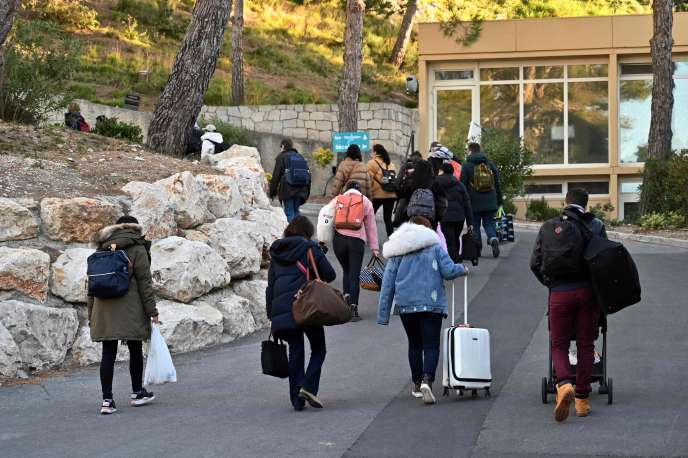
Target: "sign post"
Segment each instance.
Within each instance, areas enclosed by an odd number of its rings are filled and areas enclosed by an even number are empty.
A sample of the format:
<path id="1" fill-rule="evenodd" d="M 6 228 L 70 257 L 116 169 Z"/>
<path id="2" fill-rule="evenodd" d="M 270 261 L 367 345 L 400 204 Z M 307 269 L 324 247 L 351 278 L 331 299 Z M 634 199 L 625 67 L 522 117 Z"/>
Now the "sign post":
<path id="1" fill-rule="evenodd" d="M 370 151 L 370 135 L 366 132 L 334 132 L 332 138 L 333 152 L 337 153 L 338 163 L 341 159 L 342 153 L 345 153 L 348 147 L 353 144 L 358 145 L 362 152 L 366 152 Z"/>

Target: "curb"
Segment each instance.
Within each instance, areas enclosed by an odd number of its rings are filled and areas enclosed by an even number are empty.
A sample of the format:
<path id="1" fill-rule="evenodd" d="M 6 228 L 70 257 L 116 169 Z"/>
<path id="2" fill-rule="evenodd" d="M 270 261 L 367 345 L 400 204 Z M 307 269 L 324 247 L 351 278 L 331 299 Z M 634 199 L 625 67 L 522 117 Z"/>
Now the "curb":
<path id="1" fill-rule="evenodd" d="M 688 240 L 652 235 L 612 231 L 607 230 L 608 237 L 620 241 L 629 241 L 673 247 L 688 249 Z M 542 223 L 518 222 L 513 223 L 516 228 L 527 231 L 538 231 Z"/>

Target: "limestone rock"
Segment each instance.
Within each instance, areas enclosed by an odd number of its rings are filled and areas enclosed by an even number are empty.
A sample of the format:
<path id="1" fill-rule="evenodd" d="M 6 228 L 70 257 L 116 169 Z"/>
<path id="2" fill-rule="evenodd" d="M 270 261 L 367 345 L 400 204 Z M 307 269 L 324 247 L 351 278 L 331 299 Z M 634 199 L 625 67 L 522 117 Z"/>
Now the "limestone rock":
<path id="1" fill-rule="evenodd" d="M 213 215 L 217 218 L 233 217 L 237 215 L 241 209 L 243 204 L 242 196 L 236 180 L 228 176 L 222 175 L 208 175 L 202 174 L 195 177 L 205 188 L 208 195 L 208 208 Z"/>
<path id="2" fill-rule="evenodd" d="M 207 305 L 196 306 L 164 300 L 157 303 L 157 307 L 160 314 L 161 332 L 171 352 L 176 353 L 183 353 L 215 345 L 221 342 L 223 329 L 223 316 L 218 310 Z"/>
<path id="3" fill-rule="evenodd" d="M 268 209 L 255 208 L 243 215 L 245 219 L 256 223 L 260 234 L 263 238 L 262 261 L 261 265 L 264 267 L 268 265 L 270 260 L 269 253 L 269 247 L 274 241 L 282 237 L 284 230 L 288 223 L 283 210 L 279 207 L 271 207 Z"/>
<path id="4" fill-rule="evenodd" d="M 252 333 L 258 328 L 251 312 L 250 302 L 244 298 L 235 294 L 228 290 L 220 291 L 222 292 L 201 297 L 192 304 L 197 306 L 204 305 L 208 305 L 220 311 L 223 317 L 223 333 L 222 342 L 227 343 Z"/>
<path id="5" fill-rule="evenodd" d="M 208 156 L 208 158 L 211 165 L 215 165 L 222 161 L 239 157 L 246 157 L 251 159 L 256 162 L 260 163 L 261 158 L 257 148 L 248 146 L 238 145 L 234 144 L 229 149 L 217 154 Z"/>
<path id="6" fill-rule="evenodd" d="M 16 377 L 18 374 L 22 367 L 21 354 L 12 336 L 4 326 L 5 325 L 0 324 L 0 377 Z"/>
<path id="7" fill-rule="evenodd" d="M 39 301 L 45 302 L 47 298 L 49 273 L 50 267 L 50 256 L 40 250 L 27 248 L 14 248 L 0 247 L 0 290 L 15 290 Z"/>
<path id="8" fill-rule="evenodd" d="M 223 171 L 226 175 L 235 179 L 239 188 L 243 200 L 242 211 L 250 211 L 253 207 L 266 208 L 270 208 L 270 201 L 266 193 L 267 182 L 262 167 L 253 163 L 247 158 L 237 158 L 223 161 L 216 166 L 216 168 Z"/>
<path id="9" fill-rule="evenodd" d="M 133 181 L 126 184 L 121 190 L 131 196 L 132 199 L 135 200 L 142 194 L 145 192 L 155 191 L 155 190 L 160 188 L 155 185 L 151 183 L 138 181 Z"/>
<path id="10" fill-rule="evenodd" d="M 261 266 L 263 239 L 255 222 L 223 218 L 202 226 L 198 229 L 208 237 L 210 246 L 218 252 L 228 264 L 232 278 L 240 278 L 258 272 Z"/>
<path id="11" fill-rule="evenodd" d="M 134 200 L 131 209 L 131 215 L 137 218 L 143 229 L 143 233 L 148 240 L 155 240 L 171 236 L 176 235 L 178 231 L 175 211 L 176 207 L 169 194 L 165 192 L 160 188 L 153 186 L 138 194 Z"/>
<path id="12" fill-rule="evenodd" d="M 85 303 L 87 300 L 87 259 L 95 250 L 84 248 L 70 248 L 60 255 L 51 268 L 50 288 L 52 293 L 68 302 L 77 303 Z"/>
<path id="13" fill-rule="evenodd" d="M 261 328 L 268 326 L 268 318 L 266 312 L 266 297 L 267 281 L 260 279 L 252 279 L 235 282 L 232 286 L 233 291 L 239 296 L 243 297 L 249 302 L 252 315 L 257 326 Z"/>
<path id="14" fill-rule="evenodd" d="M 175 216 L 178 226 L 184 229 L 193 228 L 213 219 L 207 207 L 208 201 L 208 196 L 200 182 L 190 172 L 187 171 L 175 174 L 165 179 L 157 181 L 155 185 L 160 186 L 169 196 L 171 201 L 175 206 Z"/>
<path id="15" fill-rule="evenodd" d="M 75 341 L 72 347 L 72 354 L 73 360 L 81 366 L 88 366 L 100 362 L 102 354 L 102 346 L 100 342 L 92 342 L 90 334 L 90 328 L 87 326 L 82 326 L 79 330 Z M 129 360 L 129 352 L 126 343 L 119 342 L 118 346 L 117 357 L 117 361 L 125 361 Z"/>
<path id="16" fill-rule="evenodd" d="M 153 244 L 151 251 L 151 269 L 154 287 L 157 293 L 166 298 L 187 303 L 196 298 L 216 288 L 223 287 L 229 284 L 231 278 L 227 264 L 221 256 L 209 246 L 201 242 L 192 241 L 176 236 L 163 239 Z"/>
<path id="17" fill-rule="evenodd" d="M 29 209 L 23 206 L 11 199 L 5 198 L 0 198 L 0 242 L 12 240 L 23 240 L 33 238 L 38 236 L 39 228 L 38 222 Z"/>
<path id="18" fill-rule="evenodd" d="M 203 233 L 199 231 L 195 230 L 185 230 L 184 232 L 183 230 L 183 235 L 187 240 L 199 242 L 207 244 L 209 243 L 209 240 L 207 236 Z"/>
<path id="19" fill-rule="evenodd" d="M 121 208 L 115 204 L 91 198 L 78 197 L 72 199 L 46 198 L 41 201 L 41 217 L 45 234 L 51 239 L 66 242 L 88 242 L 94 234 L 104 227 L 113 224 L 122 213 Z"/>
<path id="20" fill-rule="evenodd" d="M 0 302 L 0 322 L 9 332 L 20 352 L 23 366 L 29 369 L 38 370 L 59 366 L 64 360 L 67 352 L 74 342 L 78 327 L 77 311 L 70 309 L 60 309 L 11 300 Z"/>

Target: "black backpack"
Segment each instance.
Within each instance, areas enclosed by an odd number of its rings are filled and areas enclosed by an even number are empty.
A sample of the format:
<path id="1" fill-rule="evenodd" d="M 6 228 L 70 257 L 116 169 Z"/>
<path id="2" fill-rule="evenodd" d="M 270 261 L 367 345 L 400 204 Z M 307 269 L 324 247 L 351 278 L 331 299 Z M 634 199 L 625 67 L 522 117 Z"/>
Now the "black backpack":
<path id="1" fill-rule="evenodd" d="M 540 273 L 547 279 L 558 281 L 575 280 L 588 277 L 588 272 L 584 259 L 584 255 L 587 245 L 587 234 L 579 221 L 574 220 L 566 214 L 545 221 L 541 229 L 541 249 L 542 259 Z"/>
<path id="2" fill-rule="evenodd" d="M 99 250 L 89 256 L 87 260 L 88 295 L 94 297 L 103 299 L 116 298 L 126 295 L 129 290 L 129 276 L 132 265 L 124 250 Z"/>

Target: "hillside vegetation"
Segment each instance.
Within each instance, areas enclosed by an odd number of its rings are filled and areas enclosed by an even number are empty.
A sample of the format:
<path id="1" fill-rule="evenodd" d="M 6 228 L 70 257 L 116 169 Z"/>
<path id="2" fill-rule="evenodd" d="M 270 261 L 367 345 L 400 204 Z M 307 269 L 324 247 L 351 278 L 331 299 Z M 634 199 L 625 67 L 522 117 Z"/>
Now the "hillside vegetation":
<path id="1" fill-rule="evenodd" d="M 76 56 L 68 86 L 76 97 L 111 105 L 122 105 L 126 94 L 135 93 L 142 95 L 142 109 L 151 110 L 164 85 L 193 10 L 194 0 L 30 0 L 22 2 L 21 18 L 14 28 L 30 30 L 43 36 L 46 45 L 66 36 Z M 248 104 L 335 103 L 337 98 L 338 82 L 342 64 L 344 17 L 341 0 L 245 0 L 245 38 L 246 100 Z M 406 0 L 368 0 L 372 7 L 365 16 L 363 82 L 360 98 L 362 102 L 390 101 L 413 107 L 416 100 L 404 94 L 404 77 L 417 71 L 417 45 L 414 37 L 409 47 L 404 64 L 399 71 L 388 63 Z M 465 19 L 478 17 L 486 19 L 517 17 L 635 13 L 648 12 L 648 0 L 475 0 L 471 1 L 449 0 L 440 1 L 420 0 L 418 21 L 446 20 L 458 4 L 460 16 Z M 231 41 L 227 32 L 217 68 L 204 101 L 211 105 L 229 105 L 231 97 Z"/>

